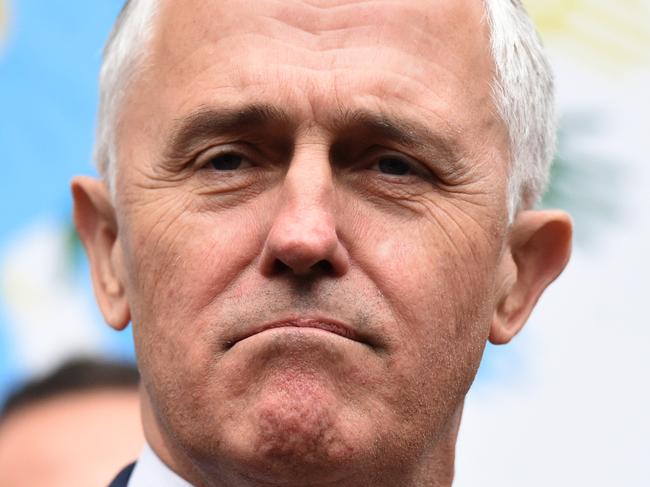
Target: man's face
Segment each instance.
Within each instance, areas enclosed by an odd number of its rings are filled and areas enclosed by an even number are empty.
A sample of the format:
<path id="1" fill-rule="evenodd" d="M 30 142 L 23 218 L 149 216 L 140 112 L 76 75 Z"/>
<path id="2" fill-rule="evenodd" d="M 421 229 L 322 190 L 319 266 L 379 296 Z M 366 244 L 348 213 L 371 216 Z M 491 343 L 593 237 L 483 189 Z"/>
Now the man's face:
<path id="1" fill-rule="evenodd" d="M 120 163 L 117 181 L 117 253 L 132 319 L 138 359 L 153 415 L 169 448 L 183 452 L 200 464 L 245 471 L 253 478 L 299 478 L 307 469 L 325 482 L 356 474 L 379 459 L 388 469 L 404 469 L 448 435 L 477 369 L 497 301 L 497 274 L 506 232 L 507 137 L 489 96 L 493 72 L 482 2 L 476 1 L 223 1 L 166 1 L 156 22 L 151 58 L 129 93 L 118 134 Z"/>

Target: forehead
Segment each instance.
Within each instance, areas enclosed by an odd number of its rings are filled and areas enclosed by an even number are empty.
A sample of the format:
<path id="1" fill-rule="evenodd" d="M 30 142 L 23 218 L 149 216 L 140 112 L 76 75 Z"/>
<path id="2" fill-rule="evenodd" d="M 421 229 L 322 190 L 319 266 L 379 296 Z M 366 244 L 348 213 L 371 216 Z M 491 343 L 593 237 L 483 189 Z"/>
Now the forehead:
<path id="1" fill-rule="evenodd" d="M 489 33 L 482 0 L 394 0 L 390 1 L 320 0 L 163 0 L 156 20 L 146 68 L 131 92 L 118 134 L 121 144 L 133 142 L 142 145 L 144 132 L 158 144 L 164 143 L 176 121 L 204 107 L 235 108 L 256 103 L 277 106 L 294 118 L 295 124 L 317 124 L 333 120 L 337 113 L 365 110 L 401 116 L 405 113 L 451 135 L 463 134 L 465 140 L 490 139 L 489 131 L 502 137 L 504 131 L 494 114 L 490 89 L 494 70 L 489 48 Z M 132 126 L 138 127 L 137 138 L 133 134 Z"/>
<path id="2" fill-rule="evenodd" d="M 163 0 L 156 31 L 161 54 L 185 56 L 192 53 L 197 47 L 210 45 L 222 49 L 222 55 L 242 54 L 240 46 L 251 47 L 264 63 L 298 63 L 313 69 L 324 69 L 323 63 L 342 56 L 346 61 L 345 50 L 375 54 L 379 48 L 385 54 L 401 57 L 405 64 L 415 60 L 421 63 L 438 54 L 448 54 L 447 63 L 450 67 L 465 63 L 468 57 L 474 62 L 482 60 L 488 35 L 482 0 L 301 0 L 185 0 L 181 1 Z M 285 51 L 282 57 L 268 58 L 264 55 L 279 49 Z M 340 62 L 327 67 L 332 68 L 346 68 L 346 62 Z M 237 48 L 236 52 L 227 52 L 232 47 Z"/>

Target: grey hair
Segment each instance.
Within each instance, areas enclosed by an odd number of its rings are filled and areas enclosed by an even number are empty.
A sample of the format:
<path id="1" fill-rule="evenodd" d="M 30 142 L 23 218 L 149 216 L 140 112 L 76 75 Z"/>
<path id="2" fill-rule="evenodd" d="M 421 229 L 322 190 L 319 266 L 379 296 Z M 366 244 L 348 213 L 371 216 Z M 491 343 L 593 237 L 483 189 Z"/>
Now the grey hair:
<path id="1" fill-rule="evenodd" d="M 152 36 L 155 16 L 159 8 L 160 0 L 127 0 L 120 13 L 104 48 L 103 59 L 99 77 L 99 103 L 94 157 L 96 166 L 113 196 L 115 191 L 117 172 L 117 129 L 124 100 L 131 83 L 145 67 L 145 57 L 148 52 L 147 48 Z"/>
<path id="2" fill-rule="evenodd" d="M 484 0 L 491 32 L 491 48 L 496 71 L 493 87 L 494 102 L 498 112 L 509 131 L 511 168 L 508 191 L 508 208 L 511 221 L 519 210 L 533 207 L 547 188 L 551 164 L 556 150 L 557 138 L 557 119 L 555 105 L 553 74 L 540 38 L 532 21 L 520 0 Z"/>
<path id="3" fill-rule="evenodd" d="M 491 36 L 491 49 L 496 71 L 492 89 L 496 110 L 508 129 L 511 167 L 508 188 L 508 210 L 511 221 L 518 210 L 533 207 L 547 186 L 551 162 L 555 152 L 557 126 L 554 103 L 553 76 L 540 39 L 532 22 L 520 0 L 484 0 Z M 116 134 L 120 111 L 130 83 L 144 66 L 144 61 L 152 35 L 154 19 L 161 0 L 127 0 L 105 47 L 99 85 L 100 93 L 95 159 L 99 172 L 114 193 L 117 168 L 117 145 Z"/>

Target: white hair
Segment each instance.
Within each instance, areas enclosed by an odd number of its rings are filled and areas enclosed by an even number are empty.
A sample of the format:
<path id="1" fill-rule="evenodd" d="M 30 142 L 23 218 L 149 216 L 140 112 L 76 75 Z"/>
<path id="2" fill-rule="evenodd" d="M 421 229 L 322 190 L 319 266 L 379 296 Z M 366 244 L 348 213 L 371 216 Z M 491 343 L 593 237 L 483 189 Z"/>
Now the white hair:
<path id="1" fill-rule="evenodd" d="M 508 188 L 508 207 L 510 219 L 521 209 L 533 207 L 547 186 L 549 172 L 556 145 L 556 122 L 552 73 L 539 37 L 533 24 L 520 0 L 484 0 L 491 36 L 491 50 L 496 70 L 493 82 L 493 97 L 497 113 L 506 125 L 509 134 L 511 167 Z M 138 71 L 144 68 L 148 44 L 151 39 L 155 15 L 161 0 L 127 0 L 106 45 L 100 76 L 100 97 L 95 158 L 98 169 L 113 193 L 115 187 L 117 147 L 116 133 L 125 93 Z"/>
<path id="2" fill-rule="evenodd" d="M 114 195 L 117 173 L 117 130 L 125 97 L 131 83 L 145 67 L 145 57 L 148 52 L 148 45 L 152 37 L 155 16 L 161 0 L 127 0 L 114 25 L 105 47 L 99 79 L 99 103 L 94 157 L 97 168 L 107 185 L 112 195 Z"/>
<path id="3" fill-rule="evenodd" d="M 553 74 L 536 29 L 520 0 L 484 0 L 491 32 L 491 48 L 496 71 L 493 87 L 494 103 L 509 132 L 511 165 L 508 189 L 508 207 L 511 221 L 519 210 L 533 207 L 547 188 L 552 159 L 556 151 L 557 135 L 557 121 L 555 107 Z"/>

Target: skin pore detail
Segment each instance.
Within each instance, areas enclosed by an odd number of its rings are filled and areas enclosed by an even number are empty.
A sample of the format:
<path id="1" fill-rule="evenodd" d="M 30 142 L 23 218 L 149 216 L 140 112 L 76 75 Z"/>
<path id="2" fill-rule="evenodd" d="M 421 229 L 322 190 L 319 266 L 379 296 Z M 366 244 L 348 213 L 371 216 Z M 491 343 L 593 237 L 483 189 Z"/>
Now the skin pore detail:
<path id="1" fill-rule="evenodd" d="M 157 455 L 178 474 L 196 486 L 449 486 L 453 475 L 454 447 L 464 400 L 489 336 L 505 342 L 521 327 L 542 289 L 556 276 L 569 253 L 565 245 L 527 260 L 527 253 L 554 246 L 525 245 L 550 221 L 565 241 L 570 229 L 563 216 L 538 213 L 510 226 L 507 203 L 509 164 L 508 132 L 492 104 L 493 65 L 483 3 L 475 0 L 321 1 L 162 1 L 144 65 L 126 94 L 117 129 L 118 170 L 113 201 L 101 183 L 87 179 L 74 183 L 77 225 L 90 254 L 99 304 L 112 327 L 122 329 L 131 321 L 143 388 L 143 419 L 146 438 Z"/>
<path id="2" fill-rule="evenodd" d="M 117 195 L 139 192 L 138 200 L 124 205 L 123 240 L 136 242 L 125 249 L 126 267 L 138 270 L 127 281 L 127 293 L 144 290 L 131 308 L 144 381 L 154 388 L 162 387 L 148 374 L 172 377 L 153 362 L 145 336 L 162 326 L 161 316 L 183 316 L 181 322 L 165 333 L 195 363 L 209 365 L 202 372 L 174 371 L 191 379 L 176 393 L 198 394 L 191 409 L 179 416 L 168 402 L 158 405 L 160 418 L 183 418 L 214 413 L 217 431 L 191 429 L 192 443 L 207 435 L 223 438 L 224 458 L 238 458 L 239 470 L 261 481 L 271 472 L 282 472 L 286 480 L 321 471 L 321 482 L 359 482 L 357 467 L 379 461 L 380 450 L 363 446 L 388 442 L 400 446 L 381 460 L 389 470 L 404 469 L 404 456 L 412 456 L 434 438 L 420 432 L 440 430 L 469 385 L 466 361 L 477 365 L 489 322 L 486 302 L 459 282 L 437 276 L 456 276 L 456 265 L 471 256 L 476 263 L 494 262 L 500 248 L 496 242 L 489 247 L 474 242 L 499 231 L 484 231 L 486 208 L 494 212 L 494 191 L 488 193 L 482 185 L 501 185 L 501 214 L 505 214 L 505 166 L 480 173 L 485 148 L 468 136 L 474 131 L 492 142 L 487 129 L 502 130 L 483 103 L 490 93 L 454 81 L 468 76 L 453 70 L 468 60 L 445 55 L 444 62 L 414 61 L 426 44 L 425 26 L 405 36 L 389 12 L 348 4 L 312 16 L 310 6 L 288 16 L 303 19 L 300 28 L 286 24 L 282 10 L 274 20 L 248 13 L 236 17 L 249 19 L 230 26 L 228 16 L 236 13 L 217 2 L 198 2 L 192 18 L 219 18 L 220 28 L 177 39 L 173 30 L 185 29 L 173 2 L 164 6 L 155 37 L 151 71 L 144 73 L 132 92 L 138 99 L 125 113 L 120 140 L 136 152 L 124 159 L 142 161 L 137 175 L 124 163 Z M 295 228 L 299 239 L 311 232 L 315 241 L 338 239 L 349 268 L 343 277 L 320 276 L 300 300 L 294 277 L 259 272 L 265 243 L 279 230 L 279 241 Z M 365 314 L 375 336 L 389 345 L 381 355 L 354 342 L 328 340 L 302 331 L 269 331 L 225 352 L 209 336 L 229 336 L 230 322 L 246 325 L 283 317 L 296 308 L 307 314 L 319 313 L 352 323 Z M 182 146 L 193 130 L 213 145 L 248 150 L 246 168 L 221 172 L 207 166 L 164 169 L 167 152 L 186 163 L 194 152 Z M 420 160 L 433 177 L 385 175 L 363 158 L 375 145 Z M 391 289 L 405 268 L 433 268 L 443 289 L 425 289 L 417 278 L 402 277 L 397 289 Z M 235 117 L 194 118 L 194 127 L 169 131 L 191 112 L 229 107 Z M 448 391 L 433 404 L 406 397 L 421 389 L 436 397 L 428 381 Z M 482 64 L 486 79 L 492 69 L 481 47 L 471 68 L 473 77 Z M 151 135 L 132 144 L 128 126 L 151 126 Z M 448 174 L 459 174 L 459 201 L 444 190 Z M 232 405 L 221 413 L 207 405 L 216 397 L 228 398 Z M 182 313 L 150 308 L 161 295 Z M 372 249 L 379 244 L 388 251 L 390 264 L 375 260 Z M 383 422 L 402 425 L 400 434 L 376 432 Z M 469 335 L 476 344 L 461 352 L 453 342 Z M 416 373 L 420 370 L 450 370 L 446 379 Z M 419 7 L 397 11 L 406 26 Z M 338 167 L 328 156 L 338 148 L 346 149 Z M 241 299 L 232 296 L 238 284 L 250 290 Z M 152 284 L 148 278 L 162 261 L 167 263 Z M 256 12 L 273 11 L 273 4 L 255 4 Z M 345 23 L 368 16 L 362 29 Z M 304 30 L 323 26 L 325 39 Z M 182 364 L 188 361 L 173 353 L 166 362 Z M 153 78 L 166 80 L 161 89 L 150 89 Z M 236 409 L 246 416 L 237 421 L 230 411 Z M 445 304 L 452 294 L 462 306 Z M 437 340 L 420 324 L 429 322 Z M 474 167 L 445 169 L 447 163 Z M 330 464 L 342 466 L 336 474 L 330 474 Z M 346 134 L 356 132 L 362 136 L 345 141 Z M 179 446 L 190 443 L 190 436 L 178 439 Z M 199 456 L 203 472 L 210 459 Z M 382 383 L 402 383 L 399 391 Z M 178 279 L 180 272 L 192 279 L 186 283 Z M 155 388 L 154 398 L 169 394 Z M 146 93 L 157 93 L 155 106 Z M 259 457 L 269 463 L 260 470 Z M 372 23 L 379 24 L 368 40 Z M 369 50 L 376 59 L 365 62 Z M 381 290 L 384 300 L 372 299 Z M 205 343 L 199 350 L 189 344 Z M 477 267 L 477 275 L 490 275 Z"/>

